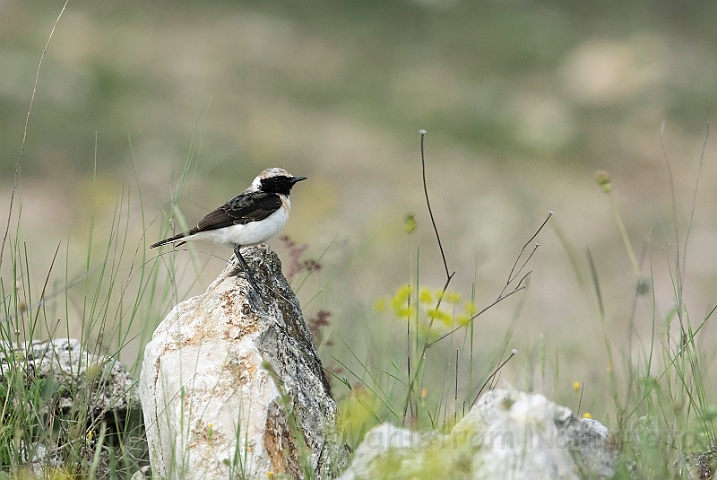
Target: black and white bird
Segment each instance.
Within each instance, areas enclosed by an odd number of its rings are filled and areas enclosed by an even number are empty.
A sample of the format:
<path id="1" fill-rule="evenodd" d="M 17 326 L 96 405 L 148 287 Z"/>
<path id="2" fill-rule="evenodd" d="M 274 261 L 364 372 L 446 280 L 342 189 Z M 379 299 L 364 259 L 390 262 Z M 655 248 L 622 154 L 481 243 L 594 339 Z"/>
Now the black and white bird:
<path id="1" fill-rule="evenodd" d="M 215 243 L 232 247 L 243 268 L 247 273 L 255 289 L 259 290 L 240 251 L 241 247 L 255 245 L 265 242 L 278 234 L 287 222 L 291 206 L 289 196 L 292 186 L 307 177 L 295 177 L 282 168 L 270 168 L 263 171 L 255 178 L 250 187 L 207 215 L 186 233 L 181 233 L 152 244 L 149 248 L 155 248 L 167 244 L 179 242 L 178 246 L 189 240 L 208 240 Z"/>

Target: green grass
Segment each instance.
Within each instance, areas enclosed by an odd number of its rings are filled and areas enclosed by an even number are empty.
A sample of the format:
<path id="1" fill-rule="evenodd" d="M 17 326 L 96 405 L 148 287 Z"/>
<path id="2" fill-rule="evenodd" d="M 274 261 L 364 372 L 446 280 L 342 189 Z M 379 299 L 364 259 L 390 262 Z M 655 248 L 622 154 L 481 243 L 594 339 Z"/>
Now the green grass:
<path id="1" fill-rule="evenodd" d="M 146 238 L 130 238 L 129 224 L 140 219 L 144 233 L 149 230 L 138 184 L 119 191 L 109 229 L 99 231 L 97 214 L 90 214 L 86 253 L 82 263 L 70 257 L 70 245 L 56 245 L 52 263 L 42 278 L 31 278 L 33 256 L 21 239 L 30 233 L 23 232 L 21 194 L 6 253 L 7 274 L 0 279 L 4 320 L 0 325 L 0 348 L 7 360 L 0 373 L 0 471 L 18 478 L 32 478 L 30 464 L 41 448 L 58 449 L 58 457 L 52 466 L 46 458 L 46 478 L 126 478 L 147 462 L 138 412 L 118 423 L 92 417 L 79 407 L 68 412 L 52 408 L 68 385 L 50 377 L 28 381 L 29 360 L 9 347 L 36 339 L 74 336 L 71 322 L 81 326 L 78 335 L 86 349 L 113 359 L 121 358 L 137 375 L 143 347 L 156 324 L 176 302 L 184 299 L 203 267 L 196 251 L 190 254 L 191 261 L 179 267 L 172 252 L 153 257 L 148 254 Z M 428 286 L 421 276 L 421 256 L 431 246 L 419 248 L 412 239 L 416 219 L 406 219 L 407 248 L 405 254 L 411 259 L 407 282 L 392 294 L 377 300 L 372 313 L 396 324 L 395 344 L 378 346 L 382 355 L 363 358 L 353 351 L 354 339 L 338 339 L 330 330 L 321 332 L 322 343 L 335 342 L 334 359 L 324 358 L 325 364 L 334 363 L 334 391 L 340 406 L 342 432 L 350 446 L 356 447 L 370 427 L 385 421 L 414 428 L 447 431 L 466 414 L 480 391 L 495 384 L 505 359 L 510 357 L 512 337 L 529 286 L 525 276 L 535 251 L 526 243 L 505 281 L 496 280 L 497 302 L 512 301 L 515 314 L 503 332 L 502 341 L 488 344 L 476 335 L 475 322 L 494 305 L 477 306 L 475 288 L 462 294 L 450 288 L 450 272 L 442 286 Z M 595 394 L 611 404 L 606 418 L 599 418 L 610 430 L 613 442 L 620 450 L 618 478 L 687 478 L 683 454 L 707 451 L 714 447 L 716 410 L 713 385 L 707 374 L 711 359 L 700 335 L 715 309 L 694 319 L 684 299 L 685 241 L 663 260 L 669 263 L 675 307 L 663 318 L 657 316 L 653 262 L 661 260 L 630 254 L 638 263 L 634 283 L 625 289 L 634 304 L 629 321 L 630 337 L 626 345 L 611 343 L 605 330 L 602 342 L 609 360 L 608 391 Z M 554 227 L 576 272 L 573 281 L 585 285 L 584 294 L 593 300 L 597 321 L 606 329 L 604 298 L 601 293 L 600 267 L 589 253 L 583 260 L 558 226 Z M 560 381 L 561 352 L 547 351 L 544 341 L 519 354 L 526 362 L 525 368 L 555 379 L 553 399 L 582 397 L 572 407 L 579 410 L 587 384 L 576 385 L 574 392 Z M 324 289 L 336 274 L 319 272 L 319 262 L 304 262 L 294 278 L 295 289 L 304 286 L 308 275 L 319 275 Z M 633 324 L 638 304 L 652 312 L 650 337 L 639 338 Z M 171 210 L 179 215 L 178 203 L 190 175 L 193 155 L 191 148 Z M 605 204 L 612 209 L 627 250 L 632 249 L 614 200 Z M 136 357 L 127 358 L 123 352 L 132 342 L 139 344 Z M 73 391 L 79 405 L 87 405 L 91 399 Z M 293 252 L 298 263 L 303 250 Z"/>
<path id="2" fill-rule="evenodd" d="M 68 478 L 109 478 L 109 471 L 125 479 L 147 461 L 139 408 L 128 411 L 126 418 L 117 419 L 107 415 L 91 415 L 86 407 L 93 403 L 92 390 L 82 385 L 101 384 L 107 381 L 102 372 L 124 356 L 123 352 L 129 343 L 146 342 L 152 329 L 173 301 L 159 258 L 147 259 L 145 240 L 129 239 L 127 233 L 133 201 L 128 189 L 119 193 L 109 229 L 98 232 L 94 210 L 89 219 L 89 233 L 85 258 L 80 262 L 70 256 L 69 239 L 66 246 L 57 245 L 52 263 L 37 289 L 37 279 L 31 277 L 33 256 L 22 240 L 20 205 L 14 234 L 9 237 L 6 255 L 9 273 L 0 280 L 3 320 L 0 324 L 0 352 L 5 358 L 0 378 L 0 470 L 16 472 L 36 461 L 54 475 L 64 475 Z M 76 337 L 90 353 L 104 355 L 106 364 L 87 367 L 85 381 L 75 384 L 60 376 L 34 377 L 31 359 L 13 349 L 37 339 Z M 72 409 L 59 408 L 59 399 L 67 394 L 74 399 Z M 138 357 L 125 363 L 136 372 L 142 358 Z M 42 459 L 41 447 L 57 456 Z"/>

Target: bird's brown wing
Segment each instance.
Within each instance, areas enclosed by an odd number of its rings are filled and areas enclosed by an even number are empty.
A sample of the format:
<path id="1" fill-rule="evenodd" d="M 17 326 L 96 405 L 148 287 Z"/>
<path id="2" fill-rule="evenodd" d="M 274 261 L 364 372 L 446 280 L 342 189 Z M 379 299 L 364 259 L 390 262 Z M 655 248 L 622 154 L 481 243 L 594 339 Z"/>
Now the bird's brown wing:
<path id="1" fill-rule="evenodd" d="M 279 194 L 262 192 L 253 192 L 249 194 L 241 194 L 235 197 L 205 216 L 198 224 L 189 231 L 189 236 L 202 231 L 215 230 L 233 225 L 242 224 L 263 220 L 283 206 Z"/>

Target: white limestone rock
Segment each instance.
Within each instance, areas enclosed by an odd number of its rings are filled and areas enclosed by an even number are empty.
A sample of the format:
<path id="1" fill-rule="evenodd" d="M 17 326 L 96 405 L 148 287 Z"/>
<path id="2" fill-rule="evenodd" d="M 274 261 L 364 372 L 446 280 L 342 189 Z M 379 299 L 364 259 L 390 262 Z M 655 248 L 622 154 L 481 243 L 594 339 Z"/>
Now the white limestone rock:
<path id="1" fill-rule="evenodd" d="M 19 373 L 22 377 L 21 382 L 26 389 L 38 388 L 42 391 L 43 401 L 27 405 L 39 423 L 53 418 L 55 423 L 74 425 L 74 429 L 83 429 L 95 424 L 94 430 L 98 432 L 103 424 L 107 427 L 106 434 L 124 438 L 127 421 L 139 427 L 139 416 L 140 404 L 134 379 L 115 357 L 101 355 L 85 348 L 77 338 L 57 338 L 46 340 L 36 340 L 29 343 L 13 344 L 0 341 L 0 386 L 7 385 L 8 380 Z M 73 440 L 64 426 L 60 430 L 57 444 L 38 437 L 37 443 L 23 443 L 18 454 L 29 458 L 29 465 L 37 478 L 49 478 L 53 468 L 58 468 L 70 461 L 77 461 L 77 457 L 68 458 L 68 442 Z M 104 444 L 103 451 L 113 450 L 113 455 L 119 455 L 124 450 Z M 96 445 L 89 442 L 85 451 L 94 456 Z M 99 477 L 103 471 L 104 465 L 100 461 L 97 471 Z M 17 392 L 7 399 L 17 396 Z M 11 411 L 18 406 L 10 406 Z"/>
<path id="2" fill-rule="evenodd" d="M 542 395 L 502 390 L 493 390 L 483 395 L 469 413 L 446 435 L 430 432 L 415 432 L 388 424 L 383 424 L 371 430 L 357 450 L 352 463 L 339 480 L 377 479 L 450 478 L 505 480 L 608 478 L 613 476 L 616 451 L 608 443 L 607 431 L 598 421 L 576 418 L 570 410 L 551 402 Z"/>
<path id="3" fill-rule="evenodd" d="M 347 461 L 347 450 L 336 434 L 336 406 L 310 333 L 304 321 L 298 301 L 282 274 L 279 259 L 266 245 L 244 249 L 243 254 L 261 291 L 261 296 L 252 288 L 235 257 L 204 294 L 179 303 L 158 327 L 146 348 L 140 382 L 140 391 L 154 476 L 171 479 L 267 478 L 268 473 L 302 479 L 307 469 L 313 470 L 315 478 L 331 478 Z"/>
<path id="4" fill-rule="evenodd" d="M 0 344 L 0 372 L 6 372 L 20 365 L 27 385 L 39 379 L 52 379 L 56 384 L 54 389 L 58 397 L 53 399 L 51 406 L 60 412 L 67 413 L 75 409 L 86 409 L 90 417 L 96 419 L 105 419 L 112 424 L 115 418 L 124 418 L 129 408 L 139 408 L 139 401 L 132 377 L 127 371 L 115 358 L 103 356 L 83 348 L 79 340 L 71 338 L 59 338 L 47 340 L 36 340 L 26 344 Z M 14 358 L 6 358 L 6 353 L 11 353 Z"/>

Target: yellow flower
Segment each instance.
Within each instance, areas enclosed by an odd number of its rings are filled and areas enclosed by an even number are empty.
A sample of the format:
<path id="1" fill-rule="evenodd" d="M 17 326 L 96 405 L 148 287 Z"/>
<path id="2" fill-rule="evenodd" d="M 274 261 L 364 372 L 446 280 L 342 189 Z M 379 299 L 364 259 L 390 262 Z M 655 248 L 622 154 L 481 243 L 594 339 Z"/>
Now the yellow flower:
<path id="1" fill-rule="evenodd" d="M 444 296 L 444 299 L 447 303 L 452 304 L 456 304 L 460 301 L 461 297 L 461 294 L 457 292 L 446 292 Z"/>
<path id="2" fill-rule="evenodd" d="M 464 308 L 465 314 L 471 317 L 475 315 L 477 312 L 477 308 L 475 304 L 471 302 L 467 302 L 464 306 Z"/>
<path id="3" fill-rule="evenodd" d="M 413 286 L 409 284 L 405 284 L 399 288 L 394 296 L 394 300 L 397 300 L 402 302 L 409 299 L 413 290 Z"/>
<path id="4" fill-rule="evenodd" d="M 397 316 L 401 316 L 398 311 L 407 307 L 411 294 L 412 288 L 410 285 L 406 284 L 398 289 L 398 290 L 391 300 L 392 307 Z"/>
<path id="5" fill-rule="evenodd" d="M 439 309 L 430 309 L 426 312 L 430 318 L 438 320 L 446 325 L 450 325 L 452 319 L 450 315 L 443 311 Z"/>
<path id="6" fill-rule="evenodd" d="M 583 418 L 590 419 L 592 418 L 591 414 L 589 412 L 585 412 L 583 415 Z"/>
<path id="7" fill-rule="evenodd" d="M 466 315 L 458 315 L 460 316 L 456 317 L 456 322 L 462 327 L 464 327 L 470 324 L 470 317 Z"/>
<path id="8" fill-rule="evenodd" d="M 433 297 L 430 289 L 425 287 L 421 288 L 419 296 L 419 302 L 423 304 L 429 304 L 433 302 Z"/>
<path id="9" fill-rule="evenodd" d="M 411 307 L 412 308 L 405 307 L 402 307 L 395 309 L 394 312 L 397 317 L 402 318 L 409 319 L 414 316 L 416 311 L 415 308 Z"/>
<path id="10" fill-rule="evenodd" d="M 426 388 L 422 388 L 421 391 L 421 398 L 425 398 L 427 394 L 427 390 Z"/>
<path id="11" fill-rule="evenodd" d="M 573 388 L 576 393 L 578 393 L 581 389 L 581 383 L 577 381 L 576 380 L 573 384 Z"/>

